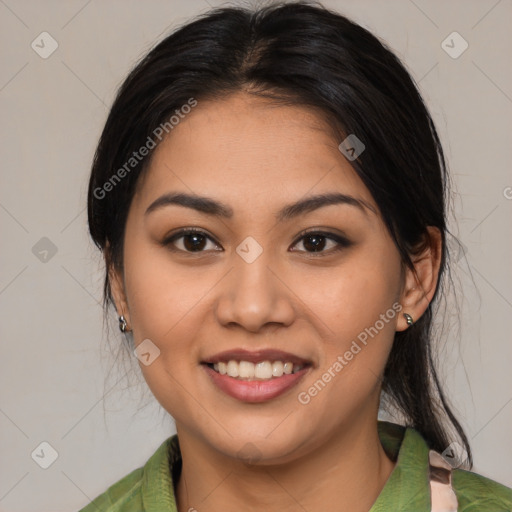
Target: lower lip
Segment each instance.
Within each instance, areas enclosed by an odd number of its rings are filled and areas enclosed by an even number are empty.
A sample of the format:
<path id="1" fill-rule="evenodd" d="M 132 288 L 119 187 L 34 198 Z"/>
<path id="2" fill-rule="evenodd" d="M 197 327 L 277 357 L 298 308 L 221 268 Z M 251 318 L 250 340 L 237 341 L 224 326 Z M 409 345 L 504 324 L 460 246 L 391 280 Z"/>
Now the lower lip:
<path id="1" fill-rule="evenodd" d="M 229 396 L 244 402 L 259 403 L 264 402 L 280 396 L 293 387 L 304 377 L 310 367 L 308 366 L 293 374 L 287 374 L 267 380 L 241 380 L 220 374 L 205 364 L 203 364 L 204 369 L 218 388 Z"/>

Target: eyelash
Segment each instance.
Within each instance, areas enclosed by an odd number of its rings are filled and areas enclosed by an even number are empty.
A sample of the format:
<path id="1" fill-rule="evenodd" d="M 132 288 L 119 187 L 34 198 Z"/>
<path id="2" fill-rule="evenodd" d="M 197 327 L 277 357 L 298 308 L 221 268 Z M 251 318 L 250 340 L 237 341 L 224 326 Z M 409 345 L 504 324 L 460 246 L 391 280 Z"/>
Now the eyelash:
<path id="1" fill-rule="evenodd" d="M 352 245 L 352 242 L 342 236 L 321 230 L 310 229 L 300 232 L 292 247 L 309 235 L 319 235 L 335 242 L 339 245 L 332 249 L 325 251 L 323 250 L 318 252 L 302 251 L 294 251 L 308 254 L 311 257 L 319 257 L 326 256 L 347 248 Z M 188 235 L 200 235 L 205 237 L 217 245 L 219 245 L 204 231 L 194 228 L 187 228 L 179 231 L 166 238 L 162 243 L 163 246 L 170 248 L 172 251 L 185 253 L 190 255 L 195 254 L 199 254 L 207 252 L 203 250 L 199 251 L 189 251 L 172 247 L 173 243 L 177 240 Z"/>

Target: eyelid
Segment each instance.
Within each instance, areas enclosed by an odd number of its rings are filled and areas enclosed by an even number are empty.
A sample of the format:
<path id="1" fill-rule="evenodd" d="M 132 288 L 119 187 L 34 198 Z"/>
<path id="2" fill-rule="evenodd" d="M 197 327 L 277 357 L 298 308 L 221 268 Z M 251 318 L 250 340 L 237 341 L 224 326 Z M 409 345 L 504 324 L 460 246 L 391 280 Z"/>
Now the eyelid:
<path id="1" fill-rule="evenodd" d="M 307 228 L 301 231 L 297 236 L 295 240 L 294 244 L 304 237 L 309 234 L 317 234 L 325 236 L 326 238 L 330 238 L 345 243 L 351 243 L 347 236 L 341 233 L 336 233 L 331 231 L 327 228 L 322 228 L 316 227 L 318 228 Z"/>

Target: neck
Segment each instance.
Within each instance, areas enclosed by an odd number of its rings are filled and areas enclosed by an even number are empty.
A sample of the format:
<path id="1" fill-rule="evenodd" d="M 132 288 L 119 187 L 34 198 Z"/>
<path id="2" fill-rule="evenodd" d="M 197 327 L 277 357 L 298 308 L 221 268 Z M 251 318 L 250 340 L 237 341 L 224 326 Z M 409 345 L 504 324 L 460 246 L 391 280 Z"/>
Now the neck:
<path id="1" fill-rule="evenodd" d="M 358 512 L 368 512 L 378 496 L 394 468 L 394 464 L 387 456 L 379 440 L 376 421 L 363 428 L 351 428 L 340 433 L 302 457 L 289 463 L 276 465 L 249 465 L 235 459 L 222 455 L 177 427 L 183 461 L 182 472 L 176 488 L 177 503 L 179 512 L 192 510 L 232 512 L 242 510 L 265 510 L 269 512 L 285 512 L 303 509 L 312 512 L 330 510 Z"/>

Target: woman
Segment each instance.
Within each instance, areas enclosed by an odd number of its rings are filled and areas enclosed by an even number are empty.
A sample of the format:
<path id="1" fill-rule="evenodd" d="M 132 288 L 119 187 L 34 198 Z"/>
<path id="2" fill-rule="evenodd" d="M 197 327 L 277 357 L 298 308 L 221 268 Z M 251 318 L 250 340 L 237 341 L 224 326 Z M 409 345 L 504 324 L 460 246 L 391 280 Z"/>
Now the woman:
<path id="1" fill-rule="evenodd" d="M 98 145 L 89 186 L 88 206 L 90 234 L 106 258 L 105 306 L 115 305 L 121 331 L 128 335 L 149 388 L 165 410 L 175 419 L 177 435 L 167 438 L 143 468 L 136 469 L 88 505 L 83 511 L 349 510 L 353 512 L 393 510 L 511 510 L 512 489 L 461 468 L 473 466 L 466 435 L 445 400 L 433 363 L 430 329 L 447 262 L 445 197 L 448 179 L 438 134 L 413 82 L 396 56 L 372 34 L 344 17 L 314 5 L 290 2 L 252 11 L 234 8 L 218 9 L 187 24 L 157 45 L 133 70 L 120 89 Z M 405 426 L 377 420 L 380 400 L 402 414 Z"/>

